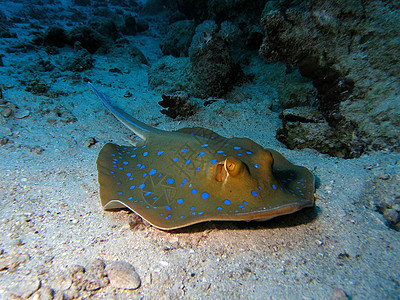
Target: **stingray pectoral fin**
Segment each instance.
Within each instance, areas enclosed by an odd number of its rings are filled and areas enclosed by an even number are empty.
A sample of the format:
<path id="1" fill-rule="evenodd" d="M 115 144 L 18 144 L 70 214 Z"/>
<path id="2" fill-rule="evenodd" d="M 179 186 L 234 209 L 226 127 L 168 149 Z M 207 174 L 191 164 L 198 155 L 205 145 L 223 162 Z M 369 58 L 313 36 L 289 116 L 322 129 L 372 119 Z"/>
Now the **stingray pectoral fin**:
<path id="1" fill-rule="evenodd" d="M 108 210 L 119 209 L 128 207 L 124 204 L 124 203 L 119 200 L 110 200 L 110 201 L 106 203 L 103 207 L 103 209 Z"/>
<path id="2" fill-rule="evenodd" d="M 112 104 L 110 99 L 105 95 L 94 87 L 90 82 L 88 82 L 89 86 L 93 89 L 94 93 L 100 98 L 103 104 L 115 117 L 136 134 L 140 137 L 145 140 L 148 138 L 150 132 L 155 133 L 163 131 L 152 127 L 138 120 Z"/>

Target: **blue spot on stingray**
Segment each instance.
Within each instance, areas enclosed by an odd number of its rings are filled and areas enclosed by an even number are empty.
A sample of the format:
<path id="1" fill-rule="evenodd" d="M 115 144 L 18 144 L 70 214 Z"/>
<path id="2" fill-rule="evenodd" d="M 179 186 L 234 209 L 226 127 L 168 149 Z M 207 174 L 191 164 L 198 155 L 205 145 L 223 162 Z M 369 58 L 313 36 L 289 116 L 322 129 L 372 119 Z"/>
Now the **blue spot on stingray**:
<path id="1" fill-rule="evenodd" d="M 146 148 L 146 145 L 145 145 L 143 146 L 142 147 L 142 148 Z"/>
<path id="2" fill-rule="evenodd" d="M 187 178 L 184 178 L 182 182 L 185 183 L 187 182 Z"/>
<path id="3" fill-rule="evenodd" d="M 202 215 L 204 213 L 202 212 L 198 212 L 198 215 Z"/>
<path id="4" fill-rule="evenodd" d="M 249 151 L 245 152 L 250 155 L 251 154 L 253 153 Z"/>
<path id="5" fill-rule="evenodd" d="M 240 153 L 236 154 L 239 156 L 242 156 L 242 154 Z"/>
<path id="6" fill-rule="evenodd" d="M 259 165 L 257 164 L 254 165 L 255 168 L 259 168 Z"/>
<path id="7" fill-rule="evenodd" d="M 182 198 L 178 198 L 180 199 L 177 199 L 177 203 L 180 204 L 184 203 L 184 200 Z"/>
<path id="8" fill-rule="evenodd" d="M 217 210 L 222 210 L 222 207 L 217 207 Z"/>
<path id="9" fill-rule="evenodd" d="M 262 190 L 261 186 L 258 186 L 258 189 L 261 190 Z"/>
<path id="10" fill-rule="evenodd" d="M 157 171 L 155 169 L 151 169 L 153 170 L 150 170 L 149 175 L 153 175 L 156 174 Z"/>
<path id="11" fill-rule="evenodd" d="M 300 189 L 300 187 L 296 187 L 296 189 Z"/>
<path id="12" fill-rule="evenodd" d="M 195 210 L 195 206 L 194 206 L 189 209 L 191 210 Z"/>
<path id="13" fill-rule="evenodd" d="M 215 164 L 217 161 L 217 159 L 214 159 L 210 161 L 212 163 L 210 164 Z"/>
<path id="14" fill-rule="evenodd" d="M 139 184 L 139 189 L 143 189 L 145 186 L 145 184 L 141 184 L 140 186 Z"/>
<path id="15" fill-rule="evenodd" d="M 183 183 L 182 184 L 181 182 L 180 187 L 183 187 Z"/>
<path id="16" fill-rule="evenodd" d="M 117 182 L 117 185 L 121 185 L 121 182 Z"/>
<path id="17" fill-rule="evenodd" d="M 172 178 L 168 178 L 166 181 L 167 184 L 173 184 L 174 183 L 174 179 Z"/>
<path id="18" fill-rule="evenodd" d="M 249 204 L 245 201 L 243 201 L 244 206 L 245 205 L 247 205 Z"/>
<path id="19" fill-rule="evenodd" d="M 276 190 L 276 186 L 273 184 L 272 183 L 272 187 L 275 191 Z"/>
<path id="20" fill-rule="evenodd" d="M 157 153 L 158 155 L 159 156 L 164 153 L 164 151 L 160 151 Z"/>
<path id="21" fill-rule="evenodd" d="M 182 149 L 181 152 L 184 153 L 188 151 L 188 149 Z"/>
<path id="22" fill-rule="evenodd" d="M 131 155 L 131 159 L 132 158 L 136 157 L 136 154 Z"/>
<path id="23" fill-rule="evenodd" d="M 143 195 L 145 196 L 149 196 L 151 193 L 152 192 L 147 192 Z"/>
<path id="24" fill-rule="evenodd" d="M 132 190 L 137 186 L 133 185 L 129 188 Z"/>
<path id="25" fill-rule="evenodd" d="M 180 158 L 176 157 L 172 160 L 175 162 L 177 162 L 179 159 Z"/>
<path id="26" fill-rule="evenodd" d="M 241 208 L 245 207 L 242 205 L 237 206 L 240 208 Z"/>
<path id="27" fill-rule="evenodd" d="M 203 152 L 201 152 L 197 155 L 200 157 L 204 156 L 205 153 Z"/>
<path id="28" fill-rule="evenodd" d="M 118 192 L 118 195 L 122 195 L 124 193 L 122 192 Z"/>
<path id="29" fill-rule="evenodd" d="M 205 192 L 201 194 L 201 198 L 203 199 L 207 199 L 209 197 L 209 193 Z"/>
<path id="30" fill-rule="evenodd" d="M 186 161 L 186 165 L 190 164 L 190 162 L 192 161 L 188 160 Z"/>
<path id="31" fill-rule="evenodd" d="M 114 161 L 118 161 L 119 160 L 115 158 L 111 159 Z"/>
<path id="32" fill-rule="evenodd" d="M 116 173 L 114 171 L 110 171 L 111 175 L 112 174 Z M 128 174 L 130 174 L 129 172 Z"/>
<path id="33" fill-rule="evenodd" d="M 128 200 L 132 200 L 133 198 L 134 197 L 129 197 Z"/>
<path id="34" fill-rule="evenodd" d="M 153 209 L 157 209 L 156 205 L 155 207 L 154 205 Z"/>
<path id="35" fill-rule="evenodd" d="M 192 212 L 192 215 L 196 215 L 196 212 Z"/>
<path id="36" fill-rule="evenodd" d="M 145 158 L 148 154 L 148 152 L 144 152 L 143 155 Z"/>
<path id="37" fill-rule="evenodd" d="M 237 146 L 235 146 L 234 149 L 237 150 L 241 149 L 241 147 Z"/>
<path id="38" fill-rule="evenodd" d="M 224 199 L 224 204 L 229 205 L 231 204 L 230 200 L 226 199 L 225 201 Z"/>
<path id="39" fill-rule="evenodd" d="M 196 189 L 192 189 L 191 193 L 192 191 L 192 194 L 197 194 L 197 190 Z"/>
<path id="40" fill-rule="evenodd" d="M 219 153 L 223 153 L 225 152 L 221 150 L 219 150 L 215 152 Z"/>
<path id="41" fill-rule="evenodd" d="M 150 208 L 150 206 L 146 206 L 146 208 Z"/>
<path id="42" fill-rule="evenodd" d="M 121 167 L 119 167 L 119 170 L 123 170 L 123 168 Z"/>
<path id="43" fill-rule="evenodd" d="M 145 168 L 145 165 L 143 165 L 139 168 L 141 169 Z"/>
<path id="44" fill-rule="evenodd" d="M 185 218 L 183 217 L 185 216 L 180 216 L 181 219 Z"/>
<path id="45" fill-rule="evenodd" d="M 256 191 L 252 190 L 251 192 L 252 196 L 256 197 L 257 195 L 258 197 L 258 193 Z"/>
<path id="46" fill-rule="evenodd" d="M 147 173 L 145 173 L 144 172 L 143 177 L 146 177 L 147 175 Z"/>
<path id="47" fill-rule="evenodd" d="M 115 157 L 116 155 L 115 154 L 111 154 L 111 156 Z"/>
<path id="48" fill-rule="evenodd" d="M 196 169 L 196 171 L 200 171 L 200 167 L 199 165 Z"/>
<path id="49" fill-rule="evenodd" d="M 171 209 L 171 207 L 170 206 L 166 206 L 166 210 L 170 211 Z"/>
<path id="50" fill-rule="evenodd" d="M 138 165 L 137 163 L 137 167 L 141 167 L 141 166 L 140 162 Z"/>
<path id="51" fill-rule="evenodd" d="M 200 146 L 202 147 L 208 147 L 208 144 L 204 144 L 202 145 Z"/>
<path id="52" fill-rule="evenodd" d="M 133 174 L 130 173 L 125 174 L 128 176 L 126 177 L 129 177 Z"/>

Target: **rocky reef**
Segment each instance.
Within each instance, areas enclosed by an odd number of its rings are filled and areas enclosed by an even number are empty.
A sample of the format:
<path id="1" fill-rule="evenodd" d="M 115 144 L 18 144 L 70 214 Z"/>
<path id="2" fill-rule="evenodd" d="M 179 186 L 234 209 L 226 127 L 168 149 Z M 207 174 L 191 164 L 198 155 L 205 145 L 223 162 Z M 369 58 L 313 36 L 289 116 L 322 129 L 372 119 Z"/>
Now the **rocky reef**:
<path id="1" fill-rule="evenodd" d="M 394 1 L 343 1 L 335 0 L 327 2 L 315 0 L 306 2 L 292 1 L 276 1 L 267 3 L 261 19 L 261 23 L 265 36 L 259 54 L 270 62 L 280 61 L 289 66 L 297 67 L 302 75 L 311 79 L 318 92 L 317 107 L 327 122 L 319 125 L 320 133 L 336 147 L 327 149 L 316 148 L 325 153 L 349 158 L 358 156 L 368 149 L 400 149 L 400 96 L 398 54 L 400 50 L 400 29 L 398 15 L 392 12 L 400 10 L 400 5 Z M 303 148 L 306 143 L 297 143 L 290 137 L 307 128 L 314 133 L 316 124 L 297 121 L 288 126 L 286 121 L 278 137 L 292 148 Z M 310 135 L 310 145 L 317 141 Z M 326 130 L 327 123 L 330 128 Z M 334 131 L 335 135 L 328 133 Z"/>

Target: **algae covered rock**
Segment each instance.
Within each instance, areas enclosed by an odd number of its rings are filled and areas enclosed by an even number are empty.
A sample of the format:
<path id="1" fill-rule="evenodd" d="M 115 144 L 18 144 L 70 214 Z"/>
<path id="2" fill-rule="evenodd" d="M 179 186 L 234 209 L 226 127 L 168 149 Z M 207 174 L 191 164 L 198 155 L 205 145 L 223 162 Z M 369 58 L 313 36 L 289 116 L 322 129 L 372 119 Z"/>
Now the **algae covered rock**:
<path id="1" fill-rule="evenodd" d="M 344 158 L 349 158 L 358 157 L 363 149 L 359 140 L 355 137 L 350 138 L 346 133 L 333 129 L 328 123 L 321 112 L 315 108 L 307 107 L 298 107 L 287 109 L 282 112 L 281 116 L 283 123 L 282 127 L 277 132 L 277 139 L 287 145 L 289 149 L 301 149 L 310 148 L 329 155 Z"/>
<path id="2" fill-rule="evenodd" d="M 231 54 L 229 43 L 236 30 L 233 24 L 230 28 L 217 25 L 214 21 L 208 20 L 197 26 L 195 35 L 193 37 L 189 50 L 189 54 L 193 70 L 195 85 L 193 92 L 195 96 L 204 98 L 211 97 L 219 97 L 225 94 L 231 90 L 235 82 L 238 82 L 242 75 L 242 71 L 239 65 L 235 63 Z"/>
<path id="3" fill-rule="evenodd" d="M 195 30 L 195 25 L 194 21 L 188 20 L 181 20 L 183 21 L 178 21 L 170 25 L 167 34 L 162 41 L 160 47 L 164 55 L 171 55 L 176 57 L 185 56 L 189 56 L 189 49 Z"/>
<path id="4" fill-rule="evenodd" d="M 359 0 L 345 1 L 336 0 L 327 2 L 315 0 L 307 2 L 269 1 L 266 5 L 260 22 L 264 31 L 264 39 L 260 51 L 261 56 L 272 62 L 279 61 L 299 68 L 301 75 L 311 78 L 318 92 L 318 101 L 316 106 L 322 113 L 333 131 L 339 131 L 349 140 L 355 138 L 364 143 L 363 148 L 383 149 L 388 148 L 400 150 L 400 103 L 399 99 L 400 87 L 400 66 L 398 62 L 400 27 L 399 7 L 390 2 L 371 1 L 365 2 Z"/>
<path id="5" fill-rule="evenodd" d="M 192 79 L 193 75 L 191 66 L 189 58 L 185 57 L 181 57 L 165 56 L 160 59 L 153 65 L 149 72 L 149 86 L 157 91 L 164 93 L 168 93 L 178 91 L 188 91 L 192 90 Z"/>

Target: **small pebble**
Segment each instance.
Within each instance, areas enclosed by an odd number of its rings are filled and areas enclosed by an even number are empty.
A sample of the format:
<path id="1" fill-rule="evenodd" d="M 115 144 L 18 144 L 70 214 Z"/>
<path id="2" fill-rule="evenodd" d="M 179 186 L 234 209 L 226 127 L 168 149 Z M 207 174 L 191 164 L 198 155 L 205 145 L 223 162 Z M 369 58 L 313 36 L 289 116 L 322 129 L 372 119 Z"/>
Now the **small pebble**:
<path id="1" fill-rule="evenodd" d="M 40 280 L 36 276 L 32 275 L 22 275 L 14 273 L 3 273 L 0 279 L 0 286 L 6 287 L 6 290 L 14 296 L 19 297 L 26 299 L 28 298 L 39 289 L 40 285 Z"/>
<path id="2" fill-rule="evenodd" d="M 376 176 L 380 179 L 383 180 L 389 180 L 391 178 L 389 174 L 384 173 L 380 173 Z"/>
<path id="3" fill-rule="evenodd" d="M 30 114 L 30 110 L 26 109 L 19 109 L 14 113 L 14 117 L 17 119 L 22 119 L 29 116 Z"/>
<path id="4" fill-rule="evenodd" d="M 332 293 L 331 296 L 331 300 L 345 300 L 349 299 L 348 297 L 343 290 L 339 289 L 335 289 Z"/>
<path id="5" fill-rule="evenodd" d="M 12 114 L 12 110 L 10 108 L 6 108 L 1 111 L 1 115 L 6 118 L 7 118 Z"/>
<path id="6" fill-rule="evenodd" d="M 59 273 L 56 277 L 51 283 L 52 288 L 56 291 L 63 291 L 67 290 L 71 287 L 72 283 L 72 278 L 67 274 Z"/>
<path id="7" fill-rule="evenodd" d="M 141 285 L 141 281 L 138 274 L 136 273 L 135 269 L 130 263 L 123 261 L 116 261 L 111 263 L 106 266 L 106 271 L 111 284 L 114 288 L 127 289 L 132 290 L 137 289 Z"/>
<path id="8" fill-rule="evenodd" d="M 93 137 L 92 137 L 88 139 L 88 144 L 87 142 L 88 147 L 90 147 L 94 146 L 97 142 L 97 140 Z"/>

